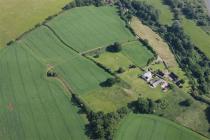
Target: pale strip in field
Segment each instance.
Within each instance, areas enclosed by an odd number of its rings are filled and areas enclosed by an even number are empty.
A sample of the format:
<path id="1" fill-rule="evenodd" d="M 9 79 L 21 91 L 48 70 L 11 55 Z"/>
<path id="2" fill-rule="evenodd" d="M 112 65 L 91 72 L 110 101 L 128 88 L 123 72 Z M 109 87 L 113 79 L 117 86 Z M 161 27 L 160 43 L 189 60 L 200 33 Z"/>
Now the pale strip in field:
<path id="1" fill-rule="evenodd" d="M 131 26 L 136 34 L 138 36 L 143 39 L 144 39 L 148 40 L 150 45 L 163 60 L 169 68 L 170 67 L 178 67 L 178 65 L 176 61 L 174 56 L 170 50 L 169 47 L 158 34 L 153 31 L 148 27 L 142 24 L 142 23 L 138 18 L 134 17 L 133 18 L 131 22 Z"/>

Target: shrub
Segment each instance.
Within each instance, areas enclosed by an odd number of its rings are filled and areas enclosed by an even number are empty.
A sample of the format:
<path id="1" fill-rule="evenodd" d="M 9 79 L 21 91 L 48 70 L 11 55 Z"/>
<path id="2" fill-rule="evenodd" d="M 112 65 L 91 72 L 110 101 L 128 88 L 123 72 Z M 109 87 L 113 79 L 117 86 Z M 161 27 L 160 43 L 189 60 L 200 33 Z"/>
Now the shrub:
<path id="1" fill-rule="evenodd" d="M 122 47 L 120 43 L 119 42 L 115 42 L 113 45 L 109 46 L 108 46 L 106 50 L 110 52 L 120 52 L 122 49 Z"/>
<path id="2" fill-rule="evenodd" d="M 57 76 L 56 72 L 50 70 L 50 71 L 47 72 L 47 76 L 50 77 L 56 77 Z"/>
<path id="3" fill-rule="evenodd" d="M 121 67 L 117 70 L 117 73 L 121 73 L 125 72 L 125 69 Z"/>
<path id="4" fill-rule="evenodd" d="M 115 77 L 116 78 L 109 78 L 105 81 L 100 84 L 102 87 L 111 87 L 115 84 L 120 82 L 120 79 Z"/>

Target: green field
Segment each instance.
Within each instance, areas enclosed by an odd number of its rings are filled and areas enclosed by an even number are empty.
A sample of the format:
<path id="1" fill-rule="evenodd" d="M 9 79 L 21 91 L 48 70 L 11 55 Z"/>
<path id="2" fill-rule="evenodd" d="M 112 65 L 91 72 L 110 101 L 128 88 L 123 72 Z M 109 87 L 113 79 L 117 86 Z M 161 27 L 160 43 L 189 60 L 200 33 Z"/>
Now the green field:
<path id="1" fill-rule="evenodd" d="M 48 28 L 42 26 L 36 30 L 30 33 L 23 39 L 19 42 L 23 42 L 23 44 L 35 57 L 43 62 L 47 65 L 48 64 L 52 65 L 55 70 L 56 71 L 57 71 L 60 76 L 66 80 L 73 90 L 77 93 L 84 93 L 89 91 L 87 90 L 92 90 L 100 87 L 100 83 L 104 81 L 109 77 L 111 77 L 111 76 L 98 67 L 93 63 L 88 60 L 82 56 L 78 54 L 60 42 Z"/>
<path id="2" fill-rule="evenodd" d="M 137 99 L 138 96 L 130 90 L 122 87 L 123 86 L 118 85 L 114 85 L 113 87 L 108 88 L 104 88 L 93 90 L 89 92 L 86 94 L 82 95 L 82 99 L 84 99 L 87 105 L 94 111 L 102 111 L 106 113 L 115 111 L 121 107 L 125 106 L 126 105 L 130 102 L 136 99 Z"/>
<path id="3" fill-rule="evenodd" d="M 0 133 L 0 139 L 5 140 L 28 140 L 32 139 L 39 140 L 51 140 L 60 139 L 64 140 L 75 139 L 86 139 L 84 128 L 85 121 L 82 116 L 78 115 L 78 109 L 70 101 L 70 97 L 64 90 L 62 86 L 57 81 L 53 80 L 47 79 L 45 73 L 47 67 L 30 54 L 26 49 L 19 44 L 15 44 L 2 50 L 0 56 L 1 73 L 0 76 Z"/>
<path id="4" fill-rule="evenodd" d="M 139 115 L 131 114 L 125 119 L 121 122 L 120 126 L 117 130 L 117 132 L 115 138 L 117 140 L 139 140 L 137 139 L 146 140 L 207 140 L 207 138 L 205 138 L 194 132 L 188 129 L 170 121 L 156 116 L 150 115 Z"/>
<path id="5" fill-rule="evenodd" d="M 210 58 L 210 35 L 209 35 L 202 29 L 194 23 L 194 21 L 189 20 L 185 18 L 182 19 L 182 24 L 185 32 L 191 39 L 194 44 L 203 52 Z"/>
<path id="6" fill-rule="evenodd" d="M 123 46 L 122 53 L 130 59 L 134 64 L 140 67 L 144 67 L 147 63 L 150 58 L 154 57 L 154 53 L 153 55 L 151 51 L 150 51 L 144 46 L 139 42 L 138 41 L 132 42 L 131 42 L 123 44 Z"/>
<path id="7" fill-rule="evenodd" d="M 180 97 L 177 93 L 182 94 L 181 90 L 174 89 L 167 92 L 163 92 L 160 87 L 153 89 L 149 87 L 147 83 L 138 77 L 143 71 L 138 68 L 130 69 L 128 68 L 130 64 L 134 64 L 140 67 L 144 67 L 153 55 L 148 49 L 135 39 L 118 15 L 116 8 L 110 6 L 98 7 L 89 6 L 85 7 L 76 8 L 66 11 L 44 25 L 40 26 L 24 36 L 13 44 L 0 50 L 0 140 L 83 140 L 88 139 L 85 133 L 85 126 L 87 119 L 85 115 L 81 114 L 81 110 L 72 102 L 70 90 L 75 93 L 94 111 L 104 111 L 105 113 L 114 111 L 141 96 L 153 99 L 167 98 L 174 96 L 173 101 Z M 168 139 L 172 135 L 174 139 L 180 137 L 184 139 L 199 140 L 199 135 L 183 127 L 164 119 L 148 115 L 134 115 L 132 114 L 122 122 L 115 139 L 136 139 L 141 138 L 146 140 L 149 136 L 151 140 L 157 138 L 161 140 Z M 122 42 L 122 51 L 118 53 L 103 52 L 98 58 L 88 57 L 110 68 L 114 72 L 120 67 L 125 68 L 125 73 L 117 74 L 122 81 L 110 87 L 101 87 L 99 84 L 112 76 L 80 53 L 87 51 L 91 51 L 100 47 L 105 47 L 117 41 Z M 24 17 L 31 21 L 23 24 L 24 29 L 19 26 L 15 27 L 21 30 L 15 30 L 7 37 L 3 32 L 3 41 L 14 37 L 34 23 L 40 21 L 42 17 L 31 15 L 32 12 L 25 11 Z M 30 6 L 25 9 L 37 10 L 39 14 L 44 15 L 39 8 L 46 6 L 50 8 L 44 12 L 50 14 L 51 8 L 55 10 L 56 1 L 52 3 L 43 1 L 44 6 L 40 6 L 38 0 L 30 3 L 35 7 L 40 7 L 36 9 Z M 55 71 L 58 76 L 53 78 L 47 77 L 47 72 L 49 69 Z M 182 122 L 182 118 L 176 114 L 173 119 Z M 167 16 L 163 22 L 169 24 Z M 199 121 L 194 115 L 192 121 Z M 37 17 L 37 19 L 29 19 L 30 16 Z M 205 123 L 207 120 L 202 118 L 202 123 L 199 124 Z M 18 16 L 12 23 L 17 20 L 20 20 Z M 169 112 L 166 117 L 171 118 Z M 202 117 L 204 117 L 204 112 L 201 111 Z M 21 5 L 18 10 L 21 6 L 24 10 L 25 5 Z M 184 114 L 180 108 L 181 115 Z M 196 105 L 195 109 L 200 110 Z M 203 111 L 206 106 L 202 106 Z M 190 110 L 192 115 L 195 113 Z M 0 20 L 0 26 L 3 22 Z M 0 0 L 0 4 L 4 3 Z M 203 132 L 208 130 L 200 130 Z M 175 105 L 178 105 L 178 100 Z"/>
<path id="8" fill-rule="evenodd" d="M 56 13 L 61 10 L 61 8 L 67 3 L 71 1 L 69 0 L 0 0 L 0 34 L 0 47 L 5 47 L 6 43 L 15 38 L 24 32 L 30 29 L 35 25 L 40 22 L 42 21 L 50 15 L 52 15 Z"/>
<path id="9" fill-rule="evenodd" d="M 88 51 L 88 50 L 109 45 L 117 41 L 122 42 L 126 42 L 129 40 L 133 40 L 134 38 L 130 32 L 125 28 L 125 24 L 124 23 L 120 18 L 117 13 L 117 9 L 116 8 L 107 6 L 103 7 L 98 7 L 89 6 L 91 7 L 87 7 L 75 8 L 71 10 L 67 11 L 58 17 L 55 18 L 47 24 L 69 45 L 75 49 L 80 52 Z"/>
<path id="10" fill-rule="evenodd" d="M 166 5 L 163 4 L 163 0 L 140 0 L 138 1 L 143 1 L 147 3 L 148 4 L 152 5 L 153 6 L 160 12 L 160 16 L 159 20 L 161 24 L 165 24 L 170 25 L 172 22 L 173 18 L 173 14 L 170 10 L 170 8 Z"/>
<path id="11" fill-rule="evenodd" d="M 120 66 L 121 67 L 128 71 L 129 65 L 133 64 L 137 66 L 142 67 L 146 66 L 148 60 L 154 56 L 151 51 L 150 51 L 138 41 L 132 41 L 130 42 L 129 42 L 122 44 L 122 51 L 117 53 L 107 52 L 109 51 L 103 52 L 105 53 L 100 54 L 99 58 L 96 58 L 92 57 L 94 60 L 104 65 L 109 68 L 114 72 L 118 70 Z"/>

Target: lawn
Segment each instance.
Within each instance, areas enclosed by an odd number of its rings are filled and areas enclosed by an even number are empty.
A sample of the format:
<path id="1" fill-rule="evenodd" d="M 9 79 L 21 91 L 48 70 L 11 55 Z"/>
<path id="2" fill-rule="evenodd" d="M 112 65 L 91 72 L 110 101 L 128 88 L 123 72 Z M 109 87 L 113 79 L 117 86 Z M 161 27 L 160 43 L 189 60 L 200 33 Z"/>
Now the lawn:
<path id="1" fill-rule="evenodd" d="M 115 140 L 128 140 L 126 139 L 133 140 L 139 140 L 137 139 L 146 140 L 207 140 L 207 138 L 205 138 L 194 132 L 188 129 L 170 121 L 156 116 L 150 115 L 142 115 L 130 114 L 128 117 L 123 120 L 122 121 L 119 127 L 115 136 Z"/>
<path id="2" fill-rule="evenodd" d="M 87 7 L 75 8 L 65 12 L 48 23 L 47 24 L 69 45 L 78 51 L 81 52 L 87 51 L 93 49 L 100 47 L 103 47 L 111 44 L 117 41 L 122 42 L 126 42 L 130 40 L 133 40 L 134 38 L 130 32 L 126 27 L 125 29 L 125 24 L 120 18 L 117 13 L 117 9 L 113 7 L 108 6 L 102 7 L 96 7 L 91 6 Z"/>
<path id="3" fill-rule="evenodd" d="M 183 18 L 181 23 L 182 23 L 185 33 L 190 37 L 192 41 L 200 50 L 206 54 L 206 56 L 210 58 L 210 35 L 209 35 L 202 29 L 194 23 L 194 21 L 189 20 L 185 18 Z"/>
<path id="4" fill-rule="evenodd" d="M 143 1 L 150 5 L 154 6 L 154 8 L 155 8 L 160 12 L 160 16 L 159 20 L 161 24 L 165 24 L 170 25 L 172 22 L 173 18 L 173 14 L 170 10 L 170 8 L 166 5 L 163 4 L 163 0 L 140 0 L 138 1 Z"/>
<path id="5" fill-rule="evenodd" d="M 5 140 L 27 140 L 31 139 L 40 140 L 55 140 L 60 139 L 64 140 L 75 139 L 87 139 L 84 129 L 85 129 L 85 121 L 82 116 L 77 113 L 80 110 L 70 102 L 70 98 L 61 85 L 56 81 L 52 79 L 46 78 L 45 72 L 47 67 L 44 64 L 34 57 L 19 43 L 16 43 L 13 45 L 3 49 L 0 55 L 1 74 L 0 75 L 0 125 L 0 139 Z"/>
<path id="6" fill-rule="evenodd" d="M 40 22 L 42 21 L 50 15 L 52 15 L 60 11 L 63 6 L 67 3 L 71 1 L 69 0 L 0 0 L 0 34 L 0 47 L 5 47 L 6 43 L 15 38 L 24 32 L 30 29 L 35 25 Z"/>

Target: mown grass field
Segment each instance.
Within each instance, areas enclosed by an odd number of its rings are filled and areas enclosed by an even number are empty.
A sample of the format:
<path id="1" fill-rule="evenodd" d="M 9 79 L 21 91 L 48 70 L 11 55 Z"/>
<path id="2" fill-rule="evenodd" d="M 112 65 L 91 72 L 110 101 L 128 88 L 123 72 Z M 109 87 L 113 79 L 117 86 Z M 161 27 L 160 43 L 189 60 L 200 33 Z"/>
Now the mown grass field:
<path id="1" fill-rule="evenodd" d="M 57 17 L 48 23 L 49 26 L 67 43 L 75 49 L 80 52 L 88 51 L 89 50 L 100 47 L 104 47 L 113 43 L 117 41 L 122 42 L 126 42 L 130 40 L 133 40 L 134 38 L 130 32 L 125 28 L 125 24 L 120 18 L 117 13 L 117 12 L 116 8 L 107 6 L 103 7 L 98 7 L 89 6 L 91 7 L 87 7 L 75 8 L 71 10 L 67 11 L 58 17 Z"/>
<path id="2" fill-rule="evenodd" d="M 82 116 L 77 113 L 78 109 L 70 102 L 70 98 L 69 94 L 65 91 L 61 84 L 54 80 L 46 79 L 46 65 L 41 62 L 36 58 L 32 56 L 30 52 L 23 47 L 18 43 L 3 49 L 0 55 L 1 74 L 0 75 L 0 135 L 0 139 L 5 140 L 28 140 L 32 139 L 39 140 L 51 140 L 60 139 L 64 140 L 75 139 L 87 139 L 85 135 L 84 128 L 85 121 Z"/>
<path id="3" fill-rule="evenodd" d="M 5 47 L 6 43 L 15 38 L 24 32 L 32 28 L 36 24 L 42 21 L 50 15 L 52 15 L 56 13 L 61 10 L 61 8 L 67 3 L 71 1 L 69 0 L 20 0 L 0 0 L 0 34 L 0 47 Z"/>
<path id="4" fill-rule="evenodd" d="M 189 140 L 207 140 L 207 139 L 192 131 L 177 124 L 163 118 L 151 115 L 138 115 L 132 114 L 127 117 L 127 118 L 123 120 L 118 129 L 115 138 L 117 140 L 128 140 L 126 139 L 133 140 L 139 140 L 137 139 L 146 140 Z"/>
<path id="5" fill-rule="evenodd" d="M 173 18 L 173 14 L 170 10 L 170 8 L 166 5 L 163 4 L 163 0 L 140 0 L 138 1 L 143 1 L 147 3 L 148 4 L 152 5 L 153 6 L 160 12 L 160 16 L 159 20 L 161 24 L 163 24 L 170 25 L 172 22 Z"/>

